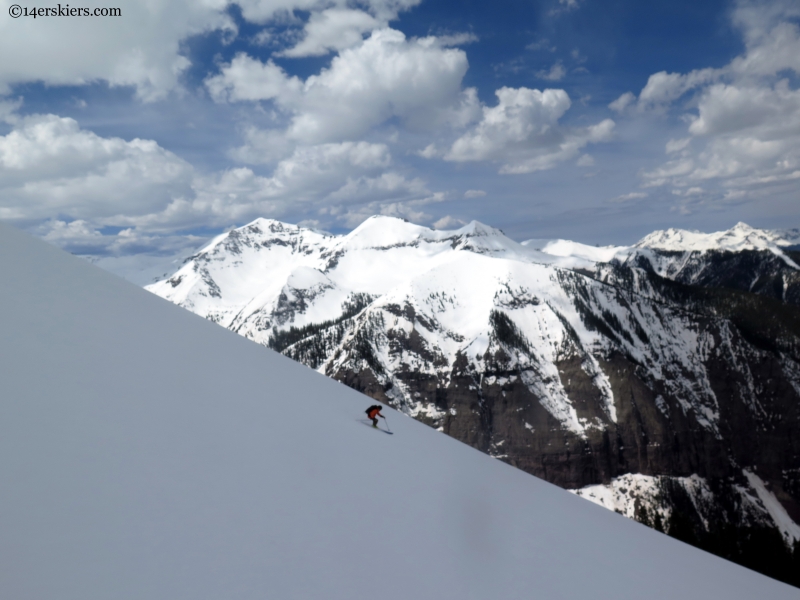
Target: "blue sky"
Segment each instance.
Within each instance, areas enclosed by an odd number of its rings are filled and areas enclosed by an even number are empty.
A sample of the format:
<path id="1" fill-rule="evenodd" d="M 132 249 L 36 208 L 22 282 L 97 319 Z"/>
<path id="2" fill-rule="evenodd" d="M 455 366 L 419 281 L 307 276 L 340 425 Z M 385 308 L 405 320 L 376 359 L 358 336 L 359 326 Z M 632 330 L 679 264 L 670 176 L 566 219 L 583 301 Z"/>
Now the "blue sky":
<path id="1" fill-rule="evenodd" d="M 678 227 L 709 231 L 725 229 L 742 220 L 754 226 L 776 228 L 800 226 L 800 6 L 795 2 L 545 0 L 541 2 L 445 2 L 438 0 L 239 0 L 172 0 L 85 2 L 85 6 L 118 6 L 122 17 L 8 17 L 9 0 L 2 0 L 0 40 L 0 217 L 73 252 L 95 256 L 101 265 L 135 279 L 192 250 L 211 235 L 262 216 L 343 233 L 373 214 L 391 214 L 437 228 L 453 228 L 474 219 L 499 227 L 514 239 L 561 237 L 594 244 L 631 243 L 655 229 Z"/>

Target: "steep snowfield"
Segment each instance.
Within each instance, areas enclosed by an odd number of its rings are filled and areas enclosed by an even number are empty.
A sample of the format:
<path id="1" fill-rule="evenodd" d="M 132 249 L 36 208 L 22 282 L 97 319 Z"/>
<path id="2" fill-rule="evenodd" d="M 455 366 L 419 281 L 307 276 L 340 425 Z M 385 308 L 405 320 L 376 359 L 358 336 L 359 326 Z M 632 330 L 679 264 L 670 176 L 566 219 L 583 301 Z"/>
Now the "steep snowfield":
<path id="1" fill-rule="evenodd" d="M 0 432 L 0 597 L 12 599 L 191 599 L 528 598 L 703 599 L 797 598 L 797 590 L 692 548 L 611 513 L 478 452 L 390 410 L 388 416 L 394 437 L 373 430 L 360 422 L 368 398 L 5 225 L 0 225 L 0 380 L 2 384 Z"/>

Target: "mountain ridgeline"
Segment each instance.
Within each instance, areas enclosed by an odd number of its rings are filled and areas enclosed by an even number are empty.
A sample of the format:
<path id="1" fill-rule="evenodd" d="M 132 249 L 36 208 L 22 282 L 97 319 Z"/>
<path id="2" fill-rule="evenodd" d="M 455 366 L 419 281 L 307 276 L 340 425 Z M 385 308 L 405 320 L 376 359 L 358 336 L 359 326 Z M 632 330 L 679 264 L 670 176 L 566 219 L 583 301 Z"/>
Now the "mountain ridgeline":
<path id="1" fill-rule="evenodd" d="M 800 233 L 760 231 L 741 224 L 726 232 L 711 235 L 675 230 L 655 232 L 632 247 L 594 248 L 562 240 L 513 242 L 500 231 L 475 222 L 455 231 L 435 231 L 396 219 L 375 216 L 344 237 L 262 219 L 217 237 L 170 277 L 147 287 L 153 292 L 294 359 L 497 458 L 680 539 L 795 585 L 800 585 L 800 359 L 800 258 L 796 249 Z"/>

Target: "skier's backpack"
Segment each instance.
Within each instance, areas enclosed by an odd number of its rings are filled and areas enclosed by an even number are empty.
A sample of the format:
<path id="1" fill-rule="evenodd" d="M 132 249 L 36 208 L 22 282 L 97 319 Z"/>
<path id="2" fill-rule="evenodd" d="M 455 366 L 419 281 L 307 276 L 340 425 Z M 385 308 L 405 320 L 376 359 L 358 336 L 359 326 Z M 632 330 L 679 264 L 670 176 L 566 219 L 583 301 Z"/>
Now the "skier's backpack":
<path id="1" fill-rule="evenodd" d="M 379 409 L 379 411 L 381 407 L 377 405 L 373 405 L 368 408 L 365 411 L 365 412 L 368 416 L 370 412 L 375 409 Z"/>

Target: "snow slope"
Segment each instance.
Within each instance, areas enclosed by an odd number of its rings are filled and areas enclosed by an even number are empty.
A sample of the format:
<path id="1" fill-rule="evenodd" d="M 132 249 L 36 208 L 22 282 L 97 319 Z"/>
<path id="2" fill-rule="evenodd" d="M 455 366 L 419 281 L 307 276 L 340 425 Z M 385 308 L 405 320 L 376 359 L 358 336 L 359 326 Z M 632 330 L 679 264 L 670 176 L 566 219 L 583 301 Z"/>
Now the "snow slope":
<path id="1" fill-rule="evenodd" d="M 568 240 L 559 239 L 553 240 L 545 240 L 531 239 L 521 242 L 523 246 L 537 249 L 546 254 L 562 257 L 573 257 L 595 262 L 609 262 L 619 255 L 625 256 L 631 248 L 624 246 L 612 246 L 596 247 Z"/>
<path id="2" fill-rule="evenodd" d="M 371 430 L 359 421 L 369 400 L 348 388 L 5 225 L 0 225 L 0 377 L 3 384 L 0 408 L 0 597 L 18 600 L 342 598 L 614 598 L 619 599 L 798 598 L 797 590 L 665 537 L 478 452 L 415 421 L 388 410 L 394 437 Z"/>

